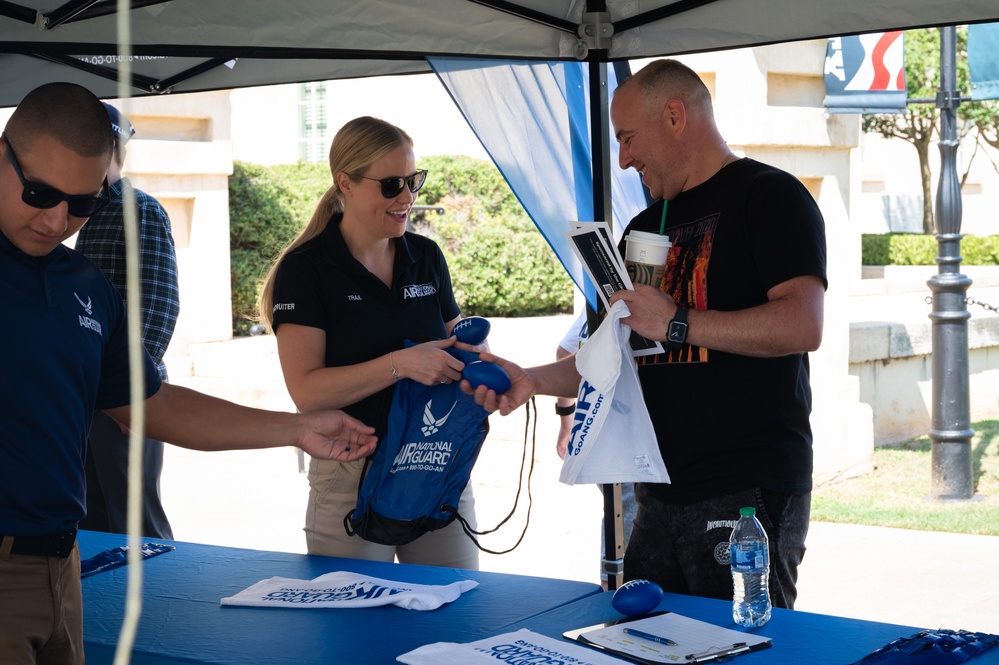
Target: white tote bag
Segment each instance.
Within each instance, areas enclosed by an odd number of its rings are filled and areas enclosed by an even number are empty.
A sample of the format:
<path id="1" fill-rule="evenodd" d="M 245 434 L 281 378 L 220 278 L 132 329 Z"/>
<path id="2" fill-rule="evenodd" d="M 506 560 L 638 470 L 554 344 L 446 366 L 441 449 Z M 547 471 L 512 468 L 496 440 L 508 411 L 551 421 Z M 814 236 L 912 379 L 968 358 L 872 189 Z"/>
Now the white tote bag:
<path id="1" fill-rule="evenodd" d="M 644 400 L 629 342 L 631 329 L 620 321 L 631 314 L 627 305 L 621 300 L 612 306 L 606 319 L 575 356 L 576 367 L 582 378 L 577 398 L 574 422 L 559 481 L 569 485 L 637 482 L 666 483 L 670 481 Z"/>

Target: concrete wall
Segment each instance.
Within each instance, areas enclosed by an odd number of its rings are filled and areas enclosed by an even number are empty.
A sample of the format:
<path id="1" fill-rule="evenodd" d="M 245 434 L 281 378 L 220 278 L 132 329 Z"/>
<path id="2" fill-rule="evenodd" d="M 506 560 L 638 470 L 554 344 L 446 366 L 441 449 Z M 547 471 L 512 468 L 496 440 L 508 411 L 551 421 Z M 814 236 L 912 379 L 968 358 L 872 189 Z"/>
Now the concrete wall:
<path id="1" fill-rule="evenodd" d="M 414 139 L 414 150 L 417 157 L 442 154 L 464 154 L 487 160 L 488 155 L 435 75 L 415 75 L 356 79 L 327 82 L 325 114 L 328 136 L 323 154 L 327 155 L 330 142 L 338 129 L 351 119 L 363 115 L 375 116 L 402 127 Z M 299 133 L 298 84 L 235 90 L 231 92 L 234 154 L 236 159 L 261 164 L 293 163 L 299 160 Z"/>
<path id="2" fill-rule="evenodd" d="M 862 139 L 863 162 L 862 169 L 861 215 L 859 219 L 863 233 L 883 233 L 891 231 L 922 233 L 922 196 L 917 154 L 914 147 L 902 140 L 888 140 L 874 134 L 867 134 Z M 962 232 L 971 235 L 987 235 L 999 233 L 999 178 L 997 174 L 999 151 L 985 145 L 977 146 L 972 138 L 966 137 L 960 144 L 957 156 L 957 164 L 959 179 L 967 172 L 967 178 L 962 187 Z M 939 176 L 939 149 L 933 144 L 929 153 L 931 169 L 931 193 L 935 197 Z"/>
<path id="3" fill-rule="evenodd" d="M 855 316 L 850 328 L 849 374 L 859 381 L 861 401 L 871 406 L 873 416 L 873 437 L 876 445 L 890 445 L 926 435 L 931 428 L 934 402 L 932 379 L 933 328 L 928 316 L 932 308 L 925 298 L 931 293 L 925 283 L 936 271 L 935 267 L 885 267 L 867 269 L 868 278 L 854 288 L 851 299 Z M 967 266 L 961 271 L 973 280 L 967 296 L 976 302 L 968 304 L 968 396 L 971 422 L 999 417 L 999 313 L 999 267 Z"/>
<path id="4" fill-rule="evenodd" d="M 170 217 L 177 251 L 181 306 L 176 330 L 166 355 L 168 370 L 173 377 L 192 373 L 188 347 L 192 344 L 231 339 L 228 207 L 228 178 L 232 171 L 232 160 L 229 91 L 216 92 L 110 101 L 127 114 L 137 132 L 128 143 L 124 171 L 136 187 L 156 197 L 165 207 Z"/>
<path id="5" fill-rule="evenodd" d="M 786 45 L 680 57 L 701 75 L 713 93 L 717 122 L 731 149 L 786 170 L 800 178 L 818 202 L 826 223 L 829 285 L 825 303 L 825 323 L 822 347 L 811 356 L 815 466 L 814 477 L 818 483 L 869 469 L 873 448 L 871 407 L 860 400 L 859 380 L 845 372 L 849 355 L 849 330 L 846 326 L 850 283 L 859 278 L 859 231 L 853 222 L 859 181 L 860 120 L 856 115 L 827 115 L 822 107 L 824 92 L 822 75 L 825 41 L 816 40 Z"/>

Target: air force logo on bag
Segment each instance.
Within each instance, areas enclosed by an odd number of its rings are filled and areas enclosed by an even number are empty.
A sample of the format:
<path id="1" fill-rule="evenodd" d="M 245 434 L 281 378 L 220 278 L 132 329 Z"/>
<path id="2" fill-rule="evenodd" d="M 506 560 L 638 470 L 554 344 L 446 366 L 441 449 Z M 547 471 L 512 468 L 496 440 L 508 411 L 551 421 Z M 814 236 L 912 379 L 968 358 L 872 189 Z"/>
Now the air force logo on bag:
<path id="1" fill-rule="evenodd" d="M 444 425 L 458 401 L 454 402 L 447 414 L 440 419 L 436 419 L 432 411 L 432 399 L 425 406 L 423 418 L 424 425 L 422 429 L 424 436 L 429 436 L 435 433 Z"/>
<path id="2" fill-rule="evenodd" d="M 408 442 L 403 445 L 393 461 L 389 473 L 394 474 L 400 471 L 415 470 L 444 472 L 451 459 L 454 445 L 453 441 L 429 441 Z M 429 400 L 424 407 L 423 418 L 424 425 L 419 429 L 425 437 L 429 437 L 439 432 L 446 423 L 457 404 L 456 399 L 446 414 L 438 420 L 434 415 L 432 409 L 433 400 Z"/>

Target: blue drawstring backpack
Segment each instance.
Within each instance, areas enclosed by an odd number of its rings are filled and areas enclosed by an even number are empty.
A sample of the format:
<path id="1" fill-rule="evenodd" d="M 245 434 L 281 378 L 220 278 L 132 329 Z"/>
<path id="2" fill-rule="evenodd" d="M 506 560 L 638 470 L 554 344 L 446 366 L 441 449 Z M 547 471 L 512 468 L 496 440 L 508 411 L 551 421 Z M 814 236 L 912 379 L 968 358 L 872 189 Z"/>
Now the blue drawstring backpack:
<path id="1" fill-rule="evenodd" d="M 487 412 L 460 389 L 458 382 L 428 386 L 403 378 L 396 384 L 391 406 L 386 435 L 371 458 L 363 476 L 356 506 L 343 519 L 347 533 L 377 543 L 396 546 L 409 543 L 427 532 L 443 528 L 459 517 L 457 509 L 460 496 L 467 483 L 488 431 Z M 448 352 L 466 364 L 479 360 L 476 354 L 449 347 Z"/>

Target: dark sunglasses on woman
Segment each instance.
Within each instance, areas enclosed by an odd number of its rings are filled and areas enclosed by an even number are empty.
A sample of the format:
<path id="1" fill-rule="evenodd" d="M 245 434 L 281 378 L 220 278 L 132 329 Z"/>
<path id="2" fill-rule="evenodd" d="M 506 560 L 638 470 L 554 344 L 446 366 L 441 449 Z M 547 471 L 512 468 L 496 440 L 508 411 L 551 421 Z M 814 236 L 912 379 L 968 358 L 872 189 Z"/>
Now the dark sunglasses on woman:
<path id="1" fill-rule="evenodd" d="M 380 183 L 382 196 L 388 199 L 394 199 L 402 192 L 404 187 L 408 187 L 410 192 L 415 193 L 419 191 L 425 183 L 428 171 L 426 170 L 421 170 L 409 176 L 398 176 L 379 179 L 372 178 L 360 175 L 351 175 L 353 177 L 370 180 Z"/>
<path id="2" fill-rule="evenodd" d="M 89 217 L 105 207 L 110 199 L 109 185 L 106 177 L 103 184 L 101 196 L 77 195 L 68 195 L 57 189 L 48 185 L 27 180 L 23 174 L 15 154 L 5 133 L 1 133 L 0 138 L 6 145 L 5 153 L 13 168 L 22 186 L 22 201 L 29 206 L 40 209 L 51 209 L 65 200 L 68 204 L 68 212 L 71 216 L 84 218 Z"/>

